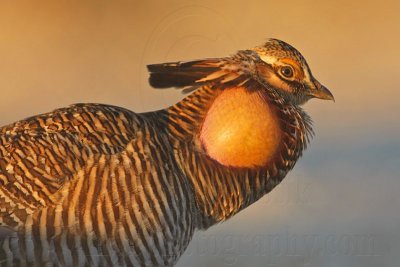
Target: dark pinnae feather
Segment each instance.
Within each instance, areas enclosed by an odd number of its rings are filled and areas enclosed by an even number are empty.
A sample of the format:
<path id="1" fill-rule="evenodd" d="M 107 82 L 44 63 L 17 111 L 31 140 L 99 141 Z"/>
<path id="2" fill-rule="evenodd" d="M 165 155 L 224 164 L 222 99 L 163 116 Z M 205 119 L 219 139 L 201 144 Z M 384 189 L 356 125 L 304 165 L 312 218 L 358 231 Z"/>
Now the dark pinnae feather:
<path id="1" fill-rule="evenodd" d="M 216 65 L 217 61 L 211 59 L 209 60 L 200 60 L 185 62 L 177 62 L 158 64 L 147 65 L 148 70 L 150 73 L 149 82 L 152 87 L 157 88 L 164 88 L 175 87 L 179 88 L 184 87 L 195 85 L 197 81 L 218 70 L 220 66 Z"/>

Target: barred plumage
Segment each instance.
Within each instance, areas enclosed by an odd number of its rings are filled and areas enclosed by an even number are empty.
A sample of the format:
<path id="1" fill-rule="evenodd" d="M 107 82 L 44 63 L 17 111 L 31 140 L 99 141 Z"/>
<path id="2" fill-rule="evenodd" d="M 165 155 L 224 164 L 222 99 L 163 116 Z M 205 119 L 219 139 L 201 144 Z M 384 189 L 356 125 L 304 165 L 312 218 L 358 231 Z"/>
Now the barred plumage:
<path id="1" fill-rule="evenodd" d="M 226 220 L 273 189 L 293 166 L 304 150 L 312 133 L 311 121 L 294 100 L 286 99 L 288 92 L 281 92 L 264 78 L 269 63 L 261 59 L 268 49 L 257 54 L 257 49 L 242 51 L 230 58 L 204 60 L 182 63 L 171 63 L 148 66 L 152 74 L 149 82 L 155 87 L 192 87 L 197 90 L 174 106 L 160 111 L 138 114 L 122 108 L 97 104 L 79 104 L 23 120 L 0 129 L 0 263 L 5 266 L 172 266 L 184 251 L 191 239 L 196 229 L 205 229 L 217 222 Z M 237 90 L 234 88 L 245 88 L 245 94 L 263 93 L 262 104 L 270 106 L 279 126 L 280 135 L 277 151 L 261 166 L 228 166 L 209 155 L 200 136 L 203 130 L 203 124 L 213 103 L 227 90 Z M 297 51 L 278 40 L 269 40 L 276 46 L 281 44 L 281 49 L 289 49 L 301 62 L 302 58 Z"/>
<path id="2" fill-rule="evenodd" d="M 19 250 L 15 256 L 7 259 L 11 263 L 30 266 L 34 264 L 41 266 L 50 261 L 70 266 L 77 266 L 81 263 L 89 263 L 95 265 L 100 259 L 110 264 L 145 265 L 171 265 L 182 252 L 182 248 L 186 246 L 194 229 L 192 220 L 193 204 L 190 197 L 188 184 L 168 153 L 173 148 L 165 136 L 156 134 L 154 126 L 149 119 L 120 108 L 101 105 L 85 105 L 81 104 L 28 119 L 2 129 L 1 154 L 0 222 L 10 227 L 20 226 L 19 231 L 8 238 L 3 247 L 7 251 L 14 251 L 13 246 Z"/>

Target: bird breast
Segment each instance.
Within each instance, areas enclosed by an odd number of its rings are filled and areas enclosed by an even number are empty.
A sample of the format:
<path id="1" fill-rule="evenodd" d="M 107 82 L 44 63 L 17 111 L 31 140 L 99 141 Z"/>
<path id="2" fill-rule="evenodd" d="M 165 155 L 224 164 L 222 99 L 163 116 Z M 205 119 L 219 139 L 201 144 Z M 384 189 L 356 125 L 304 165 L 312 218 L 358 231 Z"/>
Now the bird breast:
<path id="1" fill-rule="evenodd" d="M 251 91 L 241 87 L 236 88 L 225 89 L 214 101 L 206 115 L 204 122 L 201 128 L 200 139 L 204 149 L 209 156 L 223 165 L 237 167 L 245 167 L 266 166 L 276 154 L 281 143 L 281 138 L 282 134 L 278 117 L 274 107 L 263 94 L 257 91 Z"/>

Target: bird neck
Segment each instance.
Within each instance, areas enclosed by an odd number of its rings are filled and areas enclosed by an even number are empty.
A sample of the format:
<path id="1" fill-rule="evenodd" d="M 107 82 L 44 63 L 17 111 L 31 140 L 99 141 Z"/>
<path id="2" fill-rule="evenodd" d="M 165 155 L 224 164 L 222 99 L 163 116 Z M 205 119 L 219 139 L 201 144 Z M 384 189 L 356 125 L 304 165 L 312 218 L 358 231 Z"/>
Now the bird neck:
<path id="1" fill-rule="evenodd" d="M 175 105 L 165 111 L 164 116 L 168 133 L 178 153 L 174 153 L 181 170 L 191 183 L 199 211 L 199 228 L 206 228 L 213 224 L 227 219 L 242 209 L 253 203 L 276 186 L 293 166 L 305 147 L 305 141 L 306 129 L 296 120 L 302 120 L 301 114 L 296 109 L 288 111 L 287 107 L 280 106 L 274 99 L 267 99 L 255 92 L 249 92 L 246 88 L 220 89 L 206 86 L 199 89 Z"/>

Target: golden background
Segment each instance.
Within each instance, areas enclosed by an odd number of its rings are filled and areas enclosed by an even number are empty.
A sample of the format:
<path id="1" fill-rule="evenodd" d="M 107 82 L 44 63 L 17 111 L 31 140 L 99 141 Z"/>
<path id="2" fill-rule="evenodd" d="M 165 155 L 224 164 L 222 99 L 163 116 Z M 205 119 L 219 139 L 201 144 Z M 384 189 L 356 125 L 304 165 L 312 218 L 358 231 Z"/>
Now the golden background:
<path id="1" fill-rule="evenodd" d="M 400 5 L 398 1 L 319 1 L 315 0 L 291 1 L 142 1 L 4 1 L 0 5 L 0 126 L 22 118 L 79 102 L 98 102 L 122 106 L 138 112 L 163 108 L 173 104 L 184 96 L 176 90 L 153 90 L 147 83 L 146 64 L 180 60 L 225 56 L 262 43 L 269 37 L 279 38 L 293 45 L 305 56 L 316 78 L 329 88 L 335 96 L 336 103 L 313 100 L 304 107 L 315 120 L 316 135 L 310 148 L 284 182 L 270 194 L 226 223 L 213 227 L 209 231 L 197 234 L 178 266 L 392 266 L 400 261 L 399 169 L 400 161 L 400 103 Z"/>

